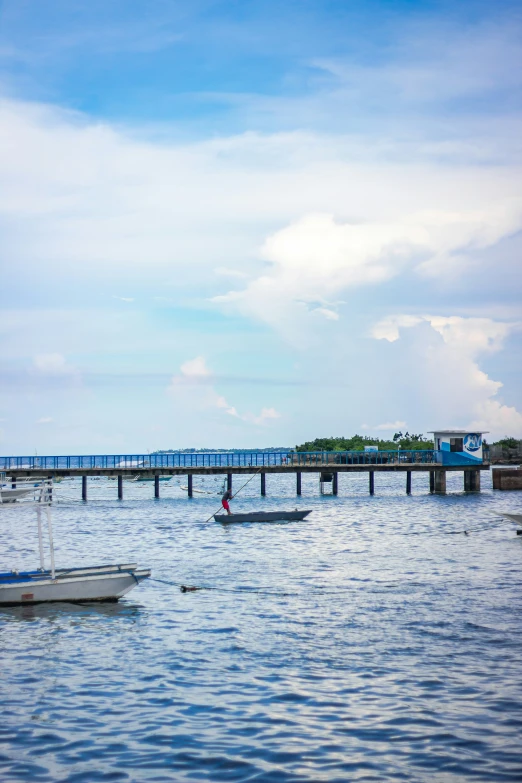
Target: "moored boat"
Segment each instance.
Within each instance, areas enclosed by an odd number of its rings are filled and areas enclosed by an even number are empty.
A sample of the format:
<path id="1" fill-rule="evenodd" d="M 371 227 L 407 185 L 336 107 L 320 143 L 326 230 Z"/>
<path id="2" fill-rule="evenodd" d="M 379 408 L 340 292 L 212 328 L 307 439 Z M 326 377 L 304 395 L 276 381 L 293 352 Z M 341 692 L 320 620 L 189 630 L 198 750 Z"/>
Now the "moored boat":
<path id="1" fill-rule="evenodd" d="M 35 506 L 37 514 L 40 568 L 33 571 L 13 570 L 9 572 L 0 573 L 0 606 L 22 605 L 56 601 L 73 603 L 95 601 L 117 601 L 142 581 L 151 575 L 151 569 L 141 568 L 135 563 L 128 563 L 78 567 L 66 569 L 55 567 L 52 525 L 50 505 L 52 496 L 52 481 L 46 479 L 35 485 L 38 492 L 38 500 L 33 503 L 21 501 L 15 508 Z M 48 542 L 50 557 L 50 569 L 46 569 L 45 565 L 42 522 L 42 509 L 46 513 L 48 529 Z"/>
<path id="2" fill-rule="evenodd" d="M 100 566 L 55 570 L 54 578 L 50 570 L 23 572 L 0 573 L 0 606 L 62 601 L 73 603 L 93 601 L 110 601 L 115 602 L 152 573 L 149 569 L 138 568 L 136 564 L 132 565 Z"/>

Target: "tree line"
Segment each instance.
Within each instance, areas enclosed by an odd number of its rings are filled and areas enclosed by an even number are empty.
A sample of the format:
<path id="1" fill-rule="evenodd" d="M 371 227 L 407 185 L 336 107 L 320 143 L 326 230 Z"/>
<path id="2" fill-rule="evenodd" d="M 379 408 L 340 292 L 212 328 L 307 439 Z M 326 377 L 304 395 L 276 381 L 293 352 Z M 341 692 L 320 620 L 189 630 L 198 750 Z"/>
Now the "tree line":
<path id="1" fill-rule="evenodd" d="M 395 433 L 392 440 L 383 439 L 376 437 L 362 436 L 357 434 L 348 438 L 342 437 L 317 438 L 312 441 L 308 441 L 296 446 L 295 450 L 299 452 L 314 451 L 363 451 L 365 446 L 377 446 L 379 450 L 395 450 L 399 448 L 413 450 L 434 449 L 434 441 L 426 437 L 421 433 L 404 433 L 400 431 Z M 515 449 L 521 441 L 509 435 L 491 444 Z M 483 443 L 487 443 L 486 438 Z"/>

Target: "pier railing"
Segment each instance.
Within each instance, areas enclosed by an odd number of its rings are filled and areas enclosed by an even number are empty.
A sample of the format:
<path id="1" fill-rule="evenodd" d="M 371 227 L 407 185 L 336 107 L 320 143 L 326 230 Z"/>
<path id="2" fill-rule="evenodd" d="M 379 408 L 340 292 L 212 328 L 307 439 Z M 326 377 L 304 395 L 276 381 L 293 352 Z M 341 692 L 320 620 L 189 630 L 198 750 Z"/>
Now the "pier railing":
<path id="1" fill-rule="evenodd" d="M 300 466 L 327 466 L 353 464 L 367 465 L 376 464 L 427 464 L 435 462 L 434 450 L 407 450 L 406 449 L 369 452 L 359 451 L 325 451 L 303 452 L 288 451 L 274 452 L 180 452 L 138 455 L 20 456 L 0 457 L 0 470 L 69 470 L 94 469 L 127 470 L 211 467 L 241 467 L 286 466 L 298 468 Z"/>

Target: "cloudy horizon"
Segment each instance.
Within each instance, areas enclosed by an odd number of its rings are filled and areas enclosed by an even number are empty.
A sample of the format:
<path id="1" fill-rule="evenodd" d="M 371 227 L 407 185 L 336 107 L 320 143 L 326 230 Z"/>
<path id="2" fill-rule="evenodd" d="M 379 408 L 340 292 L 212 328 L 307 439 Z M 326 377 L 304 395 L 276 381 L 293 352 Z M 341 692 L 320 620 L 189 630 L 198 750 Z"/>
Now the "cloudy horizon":
<path id="1" fill-rule="evenodd" d="M 488 441 L 507 435 L 522 438 L 522 281 L 521 11 L 516 3 L 388 2 L 254 2 L 243 7 L 217 2 L 68 3 L 52 0 L 45 7 L 6 0 L 0 7 L 0 219 L 2 382 L 0 392 L 0 450 L 3 454 L 136 452 L 192 447 L 261 447 L 357 433 L 387 438 L 399 423 L 414 433 L 457 426 L 489 432 Z"/>

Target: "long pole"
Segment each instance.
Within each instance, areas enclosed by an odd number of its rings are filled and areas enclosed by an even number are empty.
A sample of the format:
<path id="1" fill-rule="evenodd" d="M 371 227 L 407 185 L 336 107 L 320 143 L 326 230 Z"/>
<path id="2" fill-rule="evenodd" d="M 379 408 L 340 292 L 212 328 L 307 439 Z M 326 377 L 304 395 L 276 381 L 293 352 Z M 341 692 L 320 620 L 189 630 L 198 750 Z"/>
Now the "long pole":
<path id="1" fill-rule="evenodd" d="M 38 532 L 39 550 L 40 564 L 40 568 L 43 572 L 45 569 L 44 553 L 43 544 L 42 525 L 41 514 L 41 508 L 37 505 L 37 516 Z"/>
<path id="2" fill-rule="evenodd" d="M 49 536 L 50 551 L 51 565 L 51 576 L 53 580 L 55 577 L 55 571 L 54 548 L 54 544 L 53 540 L 52 529 L 51 512 L 48 506 L 46 510 L 47 517 Z"/>

